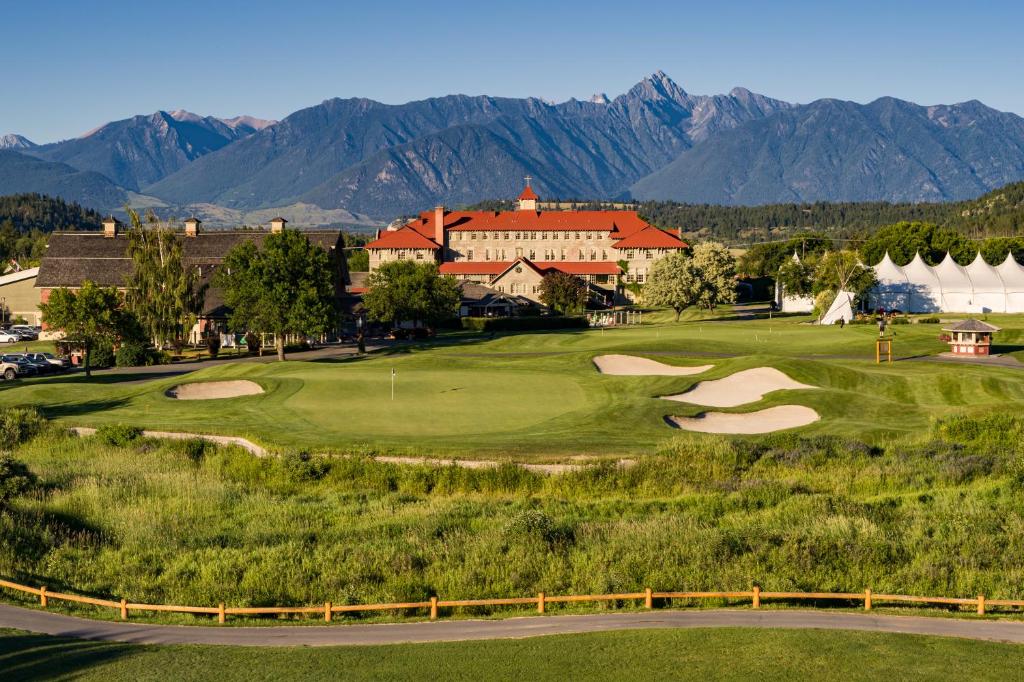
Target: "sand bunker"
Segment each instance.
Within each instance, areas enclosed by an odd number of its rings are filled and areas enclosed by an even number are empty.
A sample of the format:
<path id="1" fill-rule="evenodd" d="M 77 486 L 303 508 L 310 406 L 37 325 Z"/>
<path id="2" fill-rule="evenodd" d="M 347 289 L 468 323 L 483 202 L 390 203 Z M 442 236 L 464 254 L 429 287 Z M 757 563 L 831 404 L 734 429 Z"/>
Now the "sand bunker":
<path id="1" fill-rule="evenodd" d="M 816 387 L 796 382 L 780 371 L 769 367 L 760 367 L 741 371 L 722 379 L 700 382 L 687 392 L 663 397 L 665 399 L 693 404 L 718 407 L 734 407 L 761 400 L 765 394 L 779 390 L 812 389 Z"/>
<path id="2" fill-rule="evenodd" d="M 601 373 L 610 375 L 627 376 L 683 376 L 697 374 L 711 369 L 714 365 L 706 365 L 690 367 L 673 366 L 645 358 L 626 355 L 604 355 L 593 358 L 593 362 Z"/>
<path id="3" fill-rule="evenodd" d="M 261 386 L 254 382 L 246 380 L 233 380 L 231 381 L 203 382 L 178 385 L 168 390 L 165 394 L 169 397 L 181 400 L 202 400 L 232 398 L 236 397 L 259 394 L 264 392 Z"/>
<path id="4" fill-rule="evenodd" d="M 727 413 L 713 412 L 694 417 L 666 417 L 666 421 L 678 428 L 690 431 L 718 434 L 763 434 L 807 425 L 819 420 L 819 414 L 814 410 L 805 406 L 788 405 L 774 407 L 751 413 Z"/>

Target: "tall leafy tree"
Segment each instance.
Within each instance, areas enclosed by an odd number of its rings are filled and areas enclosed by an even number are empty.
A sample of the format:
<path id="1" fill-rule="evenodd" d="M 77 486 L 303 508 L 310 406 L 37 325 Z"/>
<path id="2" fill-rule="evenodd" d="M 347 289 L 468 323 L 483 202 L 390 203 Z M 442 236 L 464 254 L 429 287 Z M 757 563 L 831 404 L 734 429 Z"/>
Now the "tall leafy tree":
<path id="1" fill-rule="evenodd" d="M 680 251 L 665 256 L 654 263 L 643 291 L 644 302 L 653 305 L 670 307 L 675 313 L 675 321 L 679 321 L 682 310 L 699 303 L 702 292 L 700 273 L 694 264 L 693 259 Z"/>
<path id="2" fill-rule="evenodd" d="M 269 332 L 274 334 L 278 359 L 285 360 L 285 337 L 290 334 L 310 335 L 327 331 L 335 317 L 334 296 L 337 274 L 327 253 L 299 231 L 285 230 L 266 236 L 260 248 L 251 240 L 242 241 L 227 254 L 215 277 L 215 284 L 223 289 L 225 303 L 230 308 L 229 323 L 237 331 Z"/>
<path id="3" fill-rule="evenodd" d="M 736 302 L 735 259 L 725 246 L 717 242 L 703 242 L 693 248 L 691 259 L 693 266 L 697 271 L 701 286 L 697 304 L 711 311 L 719 304 Z"/>
<path id="4" fill-rule="evenodd" d="M 959 263 L 966 264 L 975 257 L 976 248 L 968 238 L 954 229 L 923 222 L 900 222 L 880 229 L 863 243 L 860 252 L 865 262 L 870 265 L 878 263 L 887 251 L 896 264 L 904 265 L 910 262 L 916 253 L 920 253 L 925 262 L 934 265 L 940 263 L 948 251 Z"/>
<path id="5" fill-rule="evenodd" d="M 143 225 L 137 212 L 128 208 L 132 226 L 128 234 L 128 253 L 133 263 L 133 270 L 126 283 L 126 299 L 128 306 L 152 341 L 159 348 L 169 341 L 178 350 L 184 345 L 187 333 L 193 327 L 202 308 L 203 292 L 199 287 L 197 271 L 184 262 L 182 240 L 174 231 L 159 223 L 154 214 L 147 214 L 147 225 Z"/>
<path id="6" fill-rule="evenodd" d="M 77 291 L 60 287 L 51 291 L 48 301 L 40 304 L 43 321 L 48 327 L 61 331 L 67 340 L 77 343 L 83 350 L 86 377 L 91 377 L 91 355 L 93 350 L 102 344 L 114 344 L 133 320 L 124 313 L 122 296 L 115 288 L 99 287 L 87 280 Z"/>
<path id="7" fill-rule="evenodd" d="M 825 291 L 835 294 L 841 291 L 849 291 L 860 297 L 864 295 L 877 284 L 877 280 L 872 269 L 863 265 L 857 253 L 850 250 L 830 252 L 821 257 L 815 269 L 813 292 L 818 295 Z"/>
<path id="8" fill-rule="evenodd" d="M 562 314 L 578 313 L 583 310 L 586 304 L 589 294 L 586 284 L 579 278 L 573 275 L 556 271 L 545 275 L 541 281 L 539 296 L 541 301 L 550 308 Z"/>
<path id="9" fill-rule="evenodd" d="M 777 271 L 777 281 L 784 289 L 787 295 L 796 296 L 808 296 L 813 293 L 815 264 L 811 258 L 802 259 L 790 257 Z"/>
<path id="10" fill-rule="evenodd" d="M 424 322 L 432 328 L 440 322 L 457 316 L 461 297 L 457 281 L 453 278 L 440 275 L 436 264 L 410 261 L 391 261 L 381 265 L 368 277 L 368 290 L 364 296 L 363 303 L 369 317 L 375 320 L 397 324 L 403 321 Z"/>

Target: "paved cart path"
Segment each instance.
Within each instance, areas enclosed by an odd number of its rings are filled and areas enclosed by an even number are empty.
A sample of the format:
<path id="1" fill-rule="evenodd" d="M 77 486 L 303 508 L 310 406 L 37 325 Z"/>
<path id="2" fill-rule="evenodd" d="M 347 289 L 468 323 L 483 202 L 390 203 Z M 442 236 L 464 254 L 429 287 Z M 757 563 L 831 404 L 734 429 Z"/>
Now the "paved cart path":
<path id="1" fill-rule="evenodd" d="M 252 646 L 314 646 L 367 645 L 519 638 L 549 635 L 657 628 L 697 628 L 742 627 L 796 629 L 850 630 L 943 636 L 1024 644 L 1024 623 L 992 620 L 967 620 L 939 617 L 898 616 L 794 610 L 721 610 L 687 611 L 659 610 L 636 613 L 519 617 L 496 620 L 446 620 L 430 622 L 361 625 L 236 627 L 230 626 L 184 626 L 139 624 L 91 620 L 0 604 L 0 626 L 39 633 L 81 639 L 152 644 L 198 644 Z"/>

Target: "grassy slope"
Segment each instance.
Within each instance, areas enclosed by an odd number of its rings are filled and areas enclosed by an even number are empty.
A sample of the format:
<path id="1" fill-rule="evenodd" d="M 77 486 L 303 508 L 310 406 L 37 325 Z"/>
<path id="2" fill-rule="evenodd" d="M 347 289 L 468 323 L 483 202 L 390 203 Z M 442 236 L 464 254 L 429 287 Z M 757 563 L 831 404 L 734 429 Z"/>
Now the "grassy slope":
<path id="1" fill-rule="evenodd" d="M 1016 645 L 905 635 L 834 631 L 774 631 L 743 629 L 657 630 L 542 637 L 533 639 L 360 647 L 269 649 L 198 646 L 147 646 L 76 641 L 0 630 L 0 667 L 7 669 L 6 680 L 74 679 L 87 680 L 251 680 L 264 679 L 353 680 L 410 679 L 491 680 L 529 679 L 534 680 L 657 680 L 668 679 L 765 680 L 812 679 L 819 680 L 934 679 L 1012 679 L 1018 675 L 1022 648 Z"/>
<path id="2" fill-rule="evenodd" d="M 611 456 L 644 454 L 670 433 L 662 421 L 666 414 L 691 415 L 701 412 L 699 407 L 657 400 L 656 396 L 684 391 L 699 379 L 695 377 L 608 377 L 597 374 L 589 360 L 598 353 L 656 353 L 659 360 L 679 364 L 715 363 L 715 368 L 699 378 L 718 378 L 748 367 L 771 365 L 823 391 L 778 392 L 734 411 L 748 412 L 779 404 L 798 403 L 814 407 L 824 418 L 804 432 L 850 434 L 876 439 L 885 434 L 919 432 L 932 417 L 959 411 L 986 411 L 1024 399 L 1024 370 L 911 361 L 879 366 L 873 364 L 874 327 L 819 328 L 788 320 L 691 321 L 612 330 L 513 335 L 355 361 L 226 366 L 198 372 L 190 380 L 248 377 L 265 385 L 266 395 L 206 403 L 177 402 L 163 396 L 179 379 L 124 383 L 126 377 L 110 376 L 88 383 L 80 375 L 30 381 L 0 391 L 0 405 L 35 404 L 55 418 L 83 426 L 123 421 L 151 428 L 243 435 L 273 446 L 342 451 L 371 449 L 398 453 L 527 458 L 559 458 L 583 454 Z M 897 326 L 897 352 L 901 357 L 941 352 L 937 325 Z M 1019 316 L 991 316 L 1006 329 L 999 338 L 1011 348 L 1024 334 L 1024 320 Z M 396 400 L 390 400 L 391 368 L 397 370 Z M 739 358 L 708 358 L 707 354 L 736 354 Z"/>

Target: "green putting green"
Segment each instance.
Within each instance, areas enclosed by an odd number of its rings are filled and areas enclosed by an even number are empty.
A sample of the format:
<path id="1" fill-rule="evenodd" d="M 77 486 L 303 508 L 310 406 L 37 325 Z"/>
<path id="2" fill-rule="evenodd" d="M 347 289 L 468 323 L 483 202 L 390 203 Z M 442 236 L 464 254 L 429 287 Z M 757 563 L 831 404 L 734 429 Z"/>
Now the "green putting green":
<path id="1" fill-rule="evenodd" d="M 709 408 L 663 400 L 659 396 L 684 392 L 700 380 L 721 378 L 743 369 L 771 366 L 818 390 L 775 391 L 756 402 L 715 411 L 751 412 L 779 405 L 804 405 L 819 412 L 821 419 L 800 432 L 854 435 L 871 440 L 923 430 L 934 416 L 1014 407 L 1024 400 L 1024 368 L 932 362 L 927 358 L 946 349 L 938 339 L 940 324 L 896 325 L 896 357 L 919 356 L 889 365 L 874 363 L 874 326 L 815 327 L 798 318 L 736 320 L 727 311 L 718 318 L 614 329 L 505 335 L 494 338 L 470 338 L 352 360 L 225 365 L 181 377 L 139 381 L 137 376 L 104 375 L 87 382 L 81 375 L 45 378 L 9 386 L 0 393 L 0 405 L 37 405 L 52 418 L 84 427 L 123 422 L 148 428 L 245 436 L 273 448 L 303 448 L 326 451 L 372 450 L 383 453 L 553 459 L 577 455 L 634 456 L 652 452 L 658 443 L 677 433 L 664 424 L 666 415 L 695 416 Z M 673 365 L 715 365 L 711 370 L 695 376 L 607 376 L 596 371 L 591 358 L 606 353 L 639 355 Z M 164 392 L 179 383 L 245 378 L 263 385 L 265 394 L 198 402 L 172 400 Z M 989 316 L 1004 329 L 995 339 L 1011 357 L 1021 354 L 1016 344 L 1024 337 L 1024 316 Z"/>

